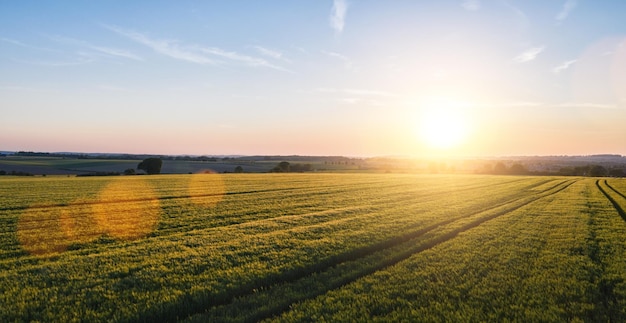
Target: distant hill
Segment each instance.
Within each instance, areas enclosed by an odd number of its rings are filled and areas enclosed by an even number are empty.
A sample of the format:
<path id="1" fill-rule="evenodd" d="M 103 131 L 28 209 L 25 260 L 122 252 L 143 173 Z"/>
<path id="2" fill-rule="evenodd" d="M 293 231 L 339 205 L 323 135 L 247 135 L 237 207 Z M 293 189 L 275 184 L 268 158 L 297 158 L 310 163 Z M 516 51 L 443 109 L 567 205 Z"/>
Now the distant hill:
<path id="1" fill-rule="evenodd" d="M 83 153 L 12 152 L 5 151 L 0 154 L 0 172 L 42 175 L 78 175 L 123 173 L 129 169 L 136 169 L 139 162 L 147 157 L 160 157 L 163 161 L 162 173 L 178 174 L 195 173 L 208 170 L 220 173 L 234 172 L 239 168 L 248 173 L 260 173 L 269 172 L 281 162 L 285 161 L 295 165 L 307 165 L 304 169 L 320 172 L 399 172 L 422 173 L 490 173 L 499 162 L 506 167 L 520 167 L 530 174 L 544 175 L 551 174 L 574 174 L 570 170 L 578 168 L 578 174 L 586 167 L 597 166 L 603 167 L 609 172 L 615 169 L 618 175 L 620 170 L 626 171 L 626 157 L 615 154 L 604 154 L 584 156 L 518 156 L 510 157 L 438 159 L 398 157 L 355 158 L 340 156 L 311 156 L 289 155 L 221 156 L 161 155 L 151 155 Z"/>

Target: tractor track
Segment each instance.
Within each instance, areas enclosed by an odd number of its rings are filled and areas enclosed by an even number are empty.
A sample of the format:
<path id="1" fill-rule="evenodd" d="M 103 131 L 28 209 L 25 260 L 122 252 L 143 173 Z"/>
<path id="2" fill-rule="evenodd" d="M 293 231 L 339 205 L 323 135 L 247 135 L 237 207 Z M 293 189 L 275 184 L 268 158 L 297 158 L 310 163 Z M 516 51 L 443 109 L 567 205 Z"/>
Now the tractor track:
<path id="1" fill-rule="evenodd" d="M 237 289 L 242 292 L 229 298 L 213 299 L 206 303 L 207 307 L 199 308 L 189 315 L 213 312 L 228 311 L 227 307 L 232 304 L 240 302 L 247 297 L 255 297 L 260 293 L 272 293 L 272 289 L 291 289 L 290 286 L 299 284 L 308 291 L 301 297 L 291 298 L 283 304 L 261 310 L 243 319 L 243 321 L 252 322 L 275 316 L 287 310 L 294 303 L 313 298 L 348 284 L 368 275 L 396 264 L 414 255 L 432 248 L 453 239 L 461 233 L 477 227 L 486 222 L 512 212 L 537 201 L 554 195 L 566 189 L 578 180 L 567 180 L 558 183 L 543 191 L 530 196 L 516 198 L 467 214 L 436 223 L 420 229 L 368 246 L 330 257 L 325 260 L 304 268 L 295 269 L 291 271 L 280 273 L 262 280 L 269 283 L 253 284 Z M 324 281 L 321 279 L 327 272 L 330 277 L 341 275 L 341 267 L 354 267 L 354 263 L 363 262 L 365 268 L 354 273 L 349 273 L 329 284 L 324 284 L 322 288 L 315 289 L 306 284 L 307 280 Z M 432 232 L 451 224 L 487 212 L 493 212 L 449 231 L 425 240 L 420 243 L 415 243 L 416 240 Z M 385 253 L 393 255 L 385 257 Z"/>
<path id="2" fill-rule="evenodd" d="M 626 196 L 608 184 L 607 179 L 603 180 L 604 185 L 609 189 L 605 190 L 600 183 L 602 181 L 597 179 L 595 183 L 598 188 L 603 194 L 611 203 L 618 213 L 623 220 L 626 221 L 626 212 L 619 203 L 609 192 L 613 192 L 613 193 L 617 194 L 626 200 Z"/>

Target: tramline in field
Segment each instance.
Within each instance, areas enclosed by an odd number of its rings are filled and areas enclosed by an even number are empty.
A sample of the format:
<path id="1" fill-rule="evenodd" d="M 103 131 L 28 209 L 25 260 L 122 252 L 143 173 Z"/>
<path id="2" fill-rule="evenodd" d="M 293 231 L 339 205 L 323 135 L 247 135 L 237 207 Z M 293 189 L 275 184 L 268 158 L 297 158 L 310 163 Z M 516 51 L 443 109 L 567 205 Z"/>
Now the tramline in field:
<path id="1" fill-rule="evenodd" d="M 1 321 L 142 321 L 165 320 L 217 321 L 298 320 L 409 320 L 416 317 L 429 321 L 480 320 L 601 321 L 626 319 L 626 221 L 622 218 L 626 203 L 626 181 L 617 179 L 456 175 L 356 174 L 190 175 L 134 176 L 114 178 L 0 178 L 0 265 Z"/>

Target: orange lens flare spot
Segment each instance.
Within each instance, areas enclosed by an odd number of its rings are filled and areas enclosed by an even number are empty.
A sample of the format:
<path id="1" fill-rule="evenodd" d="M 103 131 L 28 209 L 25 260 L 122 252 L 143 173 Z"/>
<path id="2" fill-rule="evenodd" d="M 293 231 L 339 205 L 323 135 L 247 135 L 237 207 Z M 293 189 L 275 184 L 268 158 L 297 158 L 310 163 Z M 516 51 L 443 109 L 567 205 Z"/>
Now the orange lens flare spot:
<path id="1" fill-rule="evenodd" d="M 84 243 L 92 241 L 98 238 L 102 233 L 98 228 L 98 226 L 94 218 L 93 207 L 91 201 L 83 200 L 75 200 L 70 207 L 63 208 L 60 213 L 59 222 L 60 228 L 65 235 L 69 243 Z"/>
<path id="2" fill-rule="evenodd" d="M 205 171 L 191 175 L 188 192 L 192 202 L 197 205 L 205 207 L 214 207 L 222 200 L 225 193 L 225 185 L 221 175 L 211 171 Z"/>
<path id="3" fill-rule="evenodd" d="M 60 208 L 43 208 L 33 207 L 26 210 L 18 220 L 17 231 L 18 240 L 24 249 L 29 253 L 35 255 L 46 255 L 58 253 L 65 251 L 68 245 L 67 238 L 64 233 L 59 227 Z"/>
<path id="4" fill-rule="evenodd" d="M 96 222 L 101 231 L 115 238 L 126 240 L 132 240 L 141 238 L 152 232 L 158 221 L 160 214 L 160 204 L 158 199 L 150 185 L 140 178 L 125 179 L 115 180 L 108 184 L 99 194 L 97 203 L 93 207 Z"/>

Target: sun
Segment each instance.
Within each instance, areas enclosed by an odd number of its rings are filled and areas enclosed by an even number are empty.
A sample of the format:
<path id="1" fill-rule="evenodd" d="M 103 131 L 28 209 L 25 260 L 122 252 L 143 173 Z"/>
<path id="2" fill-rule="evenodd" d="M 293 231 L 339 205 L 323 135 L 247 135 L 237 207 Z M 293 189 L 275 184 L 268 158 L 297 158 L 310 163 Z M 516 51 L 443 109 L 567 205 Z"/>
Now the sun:
<path id="1" fill-rule="evenodd" d="M 432 148 L 440 150 L 449 150 L 458 147 L 466 141 L 469 131 L 469 117 L 464 113 L 463 104 L 445 99 L 434 99 L 424 103 L 420 108 L 416 132 L 420 140 L 427 145 Z"/>

